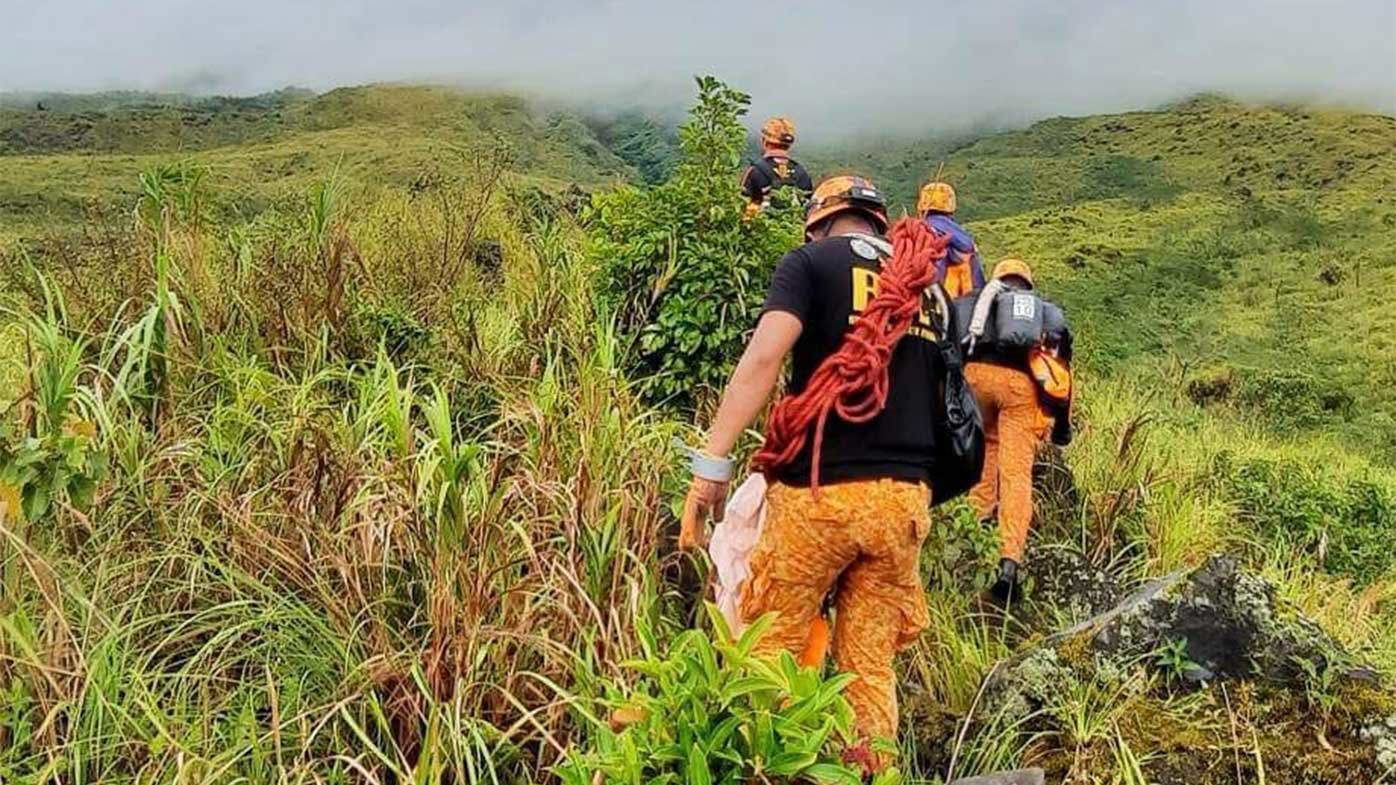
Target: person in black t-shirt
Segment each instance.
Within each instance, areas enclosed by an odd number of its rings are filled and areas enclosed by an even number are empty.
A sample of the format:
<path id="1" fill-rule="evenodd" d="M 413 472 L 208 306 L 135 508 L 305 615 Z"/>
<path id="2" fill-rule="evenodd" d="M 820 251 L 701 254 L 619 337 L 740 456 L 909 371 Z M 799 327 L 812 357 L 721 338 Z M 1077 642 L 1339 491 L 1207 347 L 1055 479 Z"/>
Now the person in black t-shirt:
<path id="1" fill-rule="evenodd" d="M 813 182 L 803 166 L 788 156 L 795 139 L 795 131 L 793 123 L 785 117 L 775 117 L 766 122 L 762 129 L 763 156 L 748 167 L 743 174 L 742 189 L 749 201 L 746 215 L 748 219 L 756 214 L 770 202 L 773 193 L 782 188 L 792 187 L 799 190 L 801 199 L 813 191 Z"/>
<path id="2" fill-rule="evenodd" d="M 810 488 L 810 443 L 796 460 L 769 478 L 764 526 L 750 559 L 751 577 L 742 585 L 739 610 L 748 623 L 772 611 L 776 619 L 759 646 L 766 652 L 783 648 L 800 655 L 820 618 L 826 596 L 836 591 L 833 651 L 839 669 L 859 676 L 846 690 L 864 740 L 895 738 L 898 721 L 892 660 L 929 622 L 918 570 L 919 549 L 929 529 L 930 476 L 935 467 L 932 392 L 942 368 L 928 302 L 922 314 L 892 352 L 886 407 L 868 422 L 850 423 L 831 415 L 824 430 L 819 491 Z M 694 478 L 686 503 L 679 545 L 690 548 L 700 546 L 710 512 L 720 517 L 733 467 L 729 454 L 739 437 L 765 407 L 777 383 L 786 355 L 793 357 L 789 392 L 801 392 L 820 363 L 839 348 L 851 323 L 875 295 L 881 263 L 892 251 L 882 235 L 888 224 L 882 197 L 866 179 L 835 177 L 820 183 L 807 207 L 807 244 L 787 254 L 776 269 L 758 325 L 731 379 L 708 434 L 705 450 L 694 455 Z M 883 761 L 863 745 L 863 760 L 876 769 Z"/>

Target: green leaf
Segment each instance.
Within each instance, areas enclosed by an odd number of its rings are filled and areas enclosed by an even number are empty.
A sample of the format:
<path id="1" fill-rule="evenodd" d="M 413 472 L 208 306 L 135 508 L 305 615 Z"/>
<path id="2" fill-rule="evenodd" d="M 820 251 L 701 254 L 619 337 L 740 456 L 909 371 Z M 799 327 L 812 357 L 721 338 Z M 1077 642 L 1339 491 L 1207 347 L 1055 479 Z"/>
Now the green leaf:
<path id="1" fill-rule="evenodd" d="M 744 630 L 736 645 L 737 651 L 744 655 L 749 655 L 757 644 L 769 630 L 775 619 L 774 613 L 768 613 L 759 618 Z"/>
<path id="2" fill-rule="evenodd" d="M 725 702 L 730 702 L 750 694 L 763 691 L 776 691 L 780 689 L 780 685 L 767 678 L 756 676 L 750 676 L 732 680 L 722 689 L 722 697 Z"/>
<path id="3" fill-rule="evenodd" d="M 773 757 L 766 768 L 770 773 L 781 776 L 790 777 L 814 765 L 818 760 L 816 755 L 802 752 L 784 752 Z"/>
<path id="4" fill-rule="evenodd" d="M 689 748 L 687 764 L 685 768 L 686 781 L 690 785 L 712 785 L 712 776 L 708 766 L 707 757 L 699 745 L 695 744 Z"/>

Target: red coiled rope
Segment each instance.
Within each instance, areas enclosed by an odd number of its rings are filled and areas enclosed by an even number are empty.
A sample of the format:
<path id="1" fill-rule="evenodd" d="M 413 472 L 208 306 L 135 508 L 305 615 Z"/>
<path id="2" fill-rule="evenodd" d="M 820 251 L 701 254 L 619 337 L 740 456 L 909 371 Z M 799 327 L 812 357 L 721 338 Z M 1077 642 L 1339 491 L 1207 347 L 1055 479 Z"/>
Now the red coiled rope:
<path id="1" fill-rule="evenodd" d="M 883 262 L 876 295 L 851 327 L 838 350 L 821 363 L 800 395 L 787 395 L 776 404 L 769 416 L 764 444 L 753 460 L 754 469 L 768 474 L 794 461 L 806 444 L 812 424 L 814 429 L 811 463 L 811 489 L 818 494 L 821 451 L 825 425 L 831 411 L 850 423 L 863 423 L 877 416 L 886 405 L 891 354 L 920 311 L 923 293 L 933 280 L 936 263 L 946 255 L 949 235 L 936 236 L 923 221 L 904 216 L 889 231 L 894 254 Z"/>

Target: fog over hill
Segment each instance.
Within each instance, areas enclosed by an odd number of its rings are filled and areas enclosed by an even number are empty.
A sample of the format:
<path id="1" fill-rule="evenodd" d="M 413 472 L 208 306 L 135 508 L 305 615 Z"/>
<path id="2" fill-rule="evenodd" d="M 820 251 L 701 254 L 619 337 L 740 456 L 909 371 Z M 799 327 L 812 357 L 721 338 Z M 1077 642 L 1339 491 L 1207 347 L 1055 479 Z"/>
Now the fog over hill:
<path id="1" fill-rule="evenodd" d="M 129 88 L 249 94 L 296 83 L 320 89 L 379 80 L 446 81 L 587 102 L 666 107 L 685 104 L 695 72 L 713 72 L 755 94 L 755 113 L 789 112 L 814 139 L 859 130 L 891 131 L 954 130 L 977 124 L 1016 124 L 1054 114 L 1081 114 L 1135 108 L 1210 89 L 1255 99 L 1339 103 L 1396 115 L 1396 6 L 1387 0 L 1271 0 L 1123 2 L 1000 0 L 969 4 L 930 4 L 893 0 L 872 6 L 816 0 L 795 6 L 716 0 L 698 5 L 630 0 L 488 0 L 461 5 L 432 0 L 200 3 L 184 0 L 147 0 L 138 4 L 74 0 L 64 3 L 8 4 L 6 47 L 0 47 L 0 90 Z"/>

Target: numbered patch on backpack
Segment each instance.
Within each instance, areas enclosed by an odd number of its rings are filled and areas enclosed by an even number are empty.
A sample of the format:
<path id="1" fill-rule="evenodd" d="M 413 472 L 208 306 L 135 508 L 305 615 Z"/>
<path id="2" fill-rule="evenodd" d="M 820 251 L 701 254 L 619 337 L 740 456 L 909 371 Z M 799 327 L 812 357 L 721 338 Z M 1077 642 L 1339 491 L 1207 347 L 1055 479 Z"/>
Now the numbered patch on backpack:
<path id="1" fill-rule="evenodd" d="M 1014 319 L 1021 320 L 1032 320 L 1036 318 L 1036 306 L 1037 298 L 1032 295 L 1014 295 L 1012 299 L 1012 315 Z"/>

